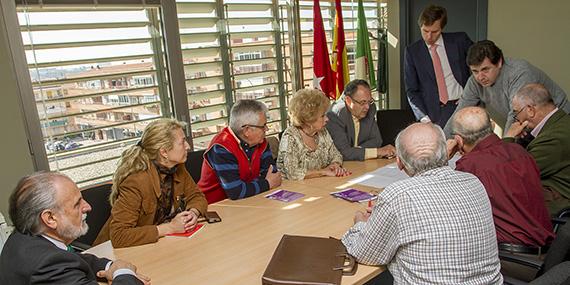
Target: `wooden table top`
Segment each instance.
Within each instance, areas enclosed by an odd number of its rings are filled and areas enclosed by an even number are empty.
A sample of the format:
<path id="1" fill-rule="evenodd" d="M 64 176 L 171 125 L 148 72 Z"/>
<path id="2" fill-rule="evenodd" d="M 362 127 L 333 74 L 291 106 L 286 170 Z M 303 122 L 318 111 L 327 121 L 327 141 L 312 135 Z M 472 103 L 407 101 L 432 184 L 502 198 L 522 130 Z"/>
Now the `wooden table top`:
<path id="1" fill-rule="evenodd" d="M 140 272 L 150 277 L 152 284 L 260 284 L 262 275 L 283 234 L 340 238 L 352 225 L 355 211 L 364 209 L 366 205 L 351 203 L 333 197 L 328 193 L 346 188 L 338 188 L 350 180 L 393 161 L 391 160 L 370 160 L 365 162 L 346 162 L 345 167 L 352 171 L 353 175 L 341 178 L 331 177 L 316 178 L 302 181 L 286 181 L 278 188 L 306 194 L 303 198 L 287 203 L 264 198 L 265 193 L 252 197 L 236 201 L 226 200 L 210 205 L 208 210 L 217 211 L 222 219 L 221 223 L 207 224 L 198 232 L 190 238 L 165 237 L 160 239 L 157 243 L 121 249 L 113 249 L 109 241 L 92 248 L 87 252 L 112 259 L 123 259 L 134 263 Z M 382 271 L 381 267 L 360 265 L 355 276 L 344 276 L 341 284 L 362 284 Z M 379 190 L 358 185 L 350 187 L 372 192 Z"/>

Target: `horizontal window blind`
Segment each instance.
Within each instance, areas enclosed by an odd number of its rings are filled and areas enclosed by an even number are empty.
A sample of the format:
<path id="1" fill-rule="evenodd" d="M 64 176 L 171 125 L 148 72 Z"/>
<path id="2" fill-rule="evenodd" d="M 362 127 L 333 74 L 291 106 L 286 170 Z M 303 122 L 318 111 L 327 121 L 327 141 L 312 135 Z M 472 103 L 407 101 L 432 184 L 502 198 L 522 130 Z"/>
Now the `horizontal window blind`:
<path id="1" fill-rule="evenodd" d="M 157 20 L 158 8 L 129 8 L 96 10 L 81 7 L 61 9 L 53 6 L 43 8 L 39 7 L 19 6 L 18 18 L 32 83 L 35 100 L 50 169 L 65 173 L 82 186 L 110 179 L 116 168 L 117 161 L 125 147 L 135 143 L 148 123 L 168 113 L 168 93 L 164 86 L 164 66 L 160 43 L 160 24 Z"/>

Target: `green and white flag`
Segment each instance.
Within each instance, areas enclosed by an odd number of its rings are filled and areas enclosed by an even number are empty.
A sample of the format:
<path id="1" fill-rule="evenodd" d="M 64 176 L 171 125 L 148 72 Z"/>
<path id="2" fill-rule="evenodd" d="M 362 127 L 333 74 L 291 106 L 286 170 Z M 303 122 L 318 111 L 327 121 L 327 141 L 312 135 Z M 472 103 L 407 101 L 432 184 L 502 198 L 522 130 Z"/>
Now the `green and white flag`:
<path id="1" fill-rule="evenodd" d="M 363 79 L 367 81 L 372 89 L 376 88 L 376 82 L 373 62 L 368 31 L 367 27 L 367 23 L 364 11 L 362 0 L 358 0 L 357 34 L 356 53 L 356 57 L 355 61 L 356 67 L 356 79 Z"/>

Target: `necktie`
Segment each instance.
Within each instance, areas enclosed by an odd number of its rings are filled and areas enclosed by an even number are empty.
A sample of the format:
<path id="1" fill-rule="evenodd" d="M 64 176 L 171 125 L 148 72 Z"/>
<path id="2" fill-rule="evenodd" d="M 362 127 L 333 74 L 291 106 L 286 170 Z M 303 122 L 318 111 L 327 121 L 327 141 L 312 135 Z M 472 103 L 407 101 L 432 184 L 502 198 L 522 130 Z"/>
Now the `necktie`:
<path id="1" fill-rule="evenodd" d="M 437 49 L 438 44 L 434 44 L 430 46 L 430 47 L 432 58 L 433 65 L 436 77 L 440 102 L 444 103 L 445 105 L 448 101 L 448 94 L 443 72 L 442 67 L 441 61 L 436 49 Z"/>

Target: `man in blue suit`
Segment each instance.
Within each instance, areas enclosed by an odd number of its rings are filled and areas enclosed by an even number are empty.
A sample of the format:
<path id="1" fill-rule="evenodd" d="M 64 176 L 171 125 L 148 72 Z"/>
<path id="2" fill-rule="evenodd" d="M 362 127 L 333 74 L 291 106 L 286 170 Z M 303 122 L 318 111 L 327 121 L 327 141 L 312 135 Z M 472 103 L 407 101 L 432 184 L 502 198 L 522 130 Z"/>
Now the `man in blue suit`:
<path id="1" fill-rule="evenodd" d="M 422 39 L 408 46 L 405 52 L 405 63 L 404 67 L 406 91 L 408 100 L 417 119 L 423 122 L 434 122 L 443 128 L 455 110 L 458 100 L 461 96 L 465 85 L 470 75 L 469 67 L 466 63 L 466 57 L 468 49 L 473 43 L 465 32 L 449 33 L 441 33 L 447 22 L 447 13 L 445 8 L 438 6 L 432 5 L 425 8 L 418 19 L 418 24 L 421 30 Z"/>

